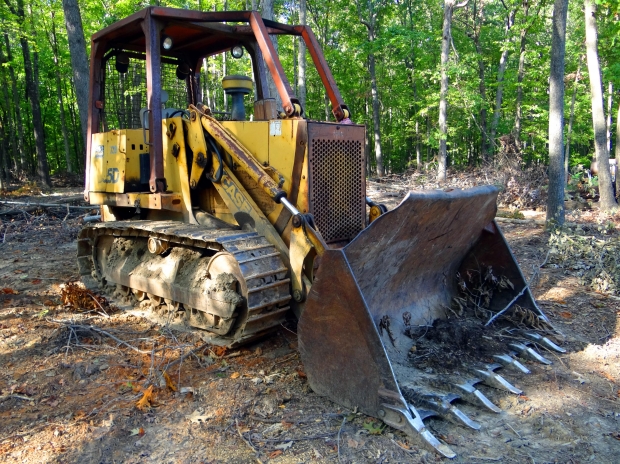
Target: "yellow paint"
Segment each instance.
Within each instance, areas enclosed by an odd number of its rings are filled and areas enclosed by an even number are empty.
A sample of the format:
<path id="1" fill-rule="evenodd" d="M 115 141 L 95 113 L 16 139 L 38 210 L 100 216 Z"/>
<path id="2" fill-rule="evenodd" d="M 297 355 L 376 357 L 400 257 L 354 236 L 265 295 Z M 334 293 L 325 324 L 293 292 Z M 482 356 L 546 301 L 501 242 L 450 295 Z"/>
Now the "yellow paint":
<path id="1" fill-rule="evenodd" d="M 285 181 L 282 187 L 289 195 L 291 188 L 291 180 L 295 154 L 298 120 L 278 120 L 274 121 L 225 121 L 220 123 L 262 164 L 270 166 L 283 176 Z"/>
<path id="2" fill-rule="evenodd" d="M 221 124 L 231 134 L 262 164 L 269 163 L 269 144 L 268 140 L 269 130 L 269 121 L 222 121 Z"/>
<path id="3" fill-rule="evenodd" d="M 228 76 L 222 80 L 222 89 L 240 88 L 249 90 L 253 90 L 253 84 L 252 80 L 248 78 L 243 78 L 246 76 L 239 76 L 239 78 L 233 78 L 232 76 Z"/>
<path id="4" fill-rule="evenodd" d="M 139 183 L 140 177 L 140 162 L 139 155 L 142 153 L 149 153 L 149 146 L 144 143 L 144 135 L 142 129 L 128 129 L 124 130 L 120 130 L 118 146 L 120 152 L 125 154 L 125 181 Z"/>
<path id="5" fill-rule="evenodd" d="M 184 120 L 184 123 L 187 129 L 187 142 L 189 148 L 193 154 L 193 159 L 190 174 L 191 172 L 190 186 L 197 186 L 203 173 L 204 169 L 197 164 L 198 155 L 201 154 L 207 157 L 207 150 L 206 143 L 201 122 L 200 121 L 199 113 L 195 108 L 191 107 L 190 110 L 190 121 Z"/>
<path id="6" fill-rule="evenodd" d="M 91 153 L 91 164 L 90 179 L 91 191 L 98 192 L 124 193 L 126 180 L 132 180 L 139 181 L 140 174 L 139 167 L 139 153 L 148 153 L 148 146 L 143 141 L 143 134 L 141 129 L 131 129 L 129 130 L 115 130 L 103 133 L 92 134 Z"/>
<path id="7" fill-rule="evenodd" d="M 163 139 L 162 143 L 164 168 L 164 175 L 167 185 L 167 192 L 180 192 L 181 189 L 179 177 L 179 169 L 176 158 L 172 155 L 174 143 L 183 143 L 183 125 L 181 116 L 162 120 L 162 129 Z M 172 139 L 166 135 L 169 125 L 174 125 L 176 128 Z"/>
<path id="8" fill-rule="evenodd" d="M 255 230 L 277 248 L 285 265 L 289 266 L 288 249 L 277 232 L 248 193 L 230 170 L 225 165 L 223 171 L 222 182 L 213 184 L 230 211 L 239 219 L 243 218 L 247 224 L 251 224 Z"/>
<path id="9" fill-rule="evenodd" d="M 309 213 L 309 195 L 308 172 L 308 154 L 306 149 L 302 169 L 302 175 L 300 181 L 300 186 L 297 201 L 297 208 L 300 212 L 305 213 Z"/>
<path id="10" fill-rule="evenodd" d="M 113 206 L 133 206 L 139 200 L 142 208 L 165 209 L 182 212 L 185 222 L 194 223 L 190 191 L 191 180 L 198 182 L 203 172 L 195 163 L 196 155 L 190 170 L 187 165 L 186 149 L 207 153 L 202 124 L 198 116 L 193 122 L 176 116 L 162 121 L 164 160 L 164 174 L 167 180 L 168 192 L 178 194 L 182 205 L 160 205 L 161 200 L 146 193 L 108 196 L 95 195 L 91 196 L 91 204 L 105 204 Z M 143 129 L 129 129 L 92 134 L 91 173 L 91 192 L 125 193 L 125 182 L 139 183 L 140 173 L 139 154 L 149 152 L 149 147 L 144 142 Z M 298 120 L 279 120 L 275 121 L 226 121 L 221 123 L 261 165 L 268 166 L 267 172 L 277 183 L 280 174 L 284 179 L 283 189 L 290 195 L 292 173 L 295 154 Z M 234 212 L 249 212 L 247 204 L 235 206 L 234 211 L 230 210 L 230 205 L 238 196 L 224 187 L 203 192 L 196 205 L 229 222 L 234 222 Z M 297 206 L 300 211 L 308 212 L 307 157 L 305 153 Z M 282 209 L 282 205 L 275 205 L 274 209 L 268 213 L 268 221 L 273 224 L 278 218 Z M 172 154 L 174 143 L 179 144 L 179 155 L 175 158 Z M 168 126 L 173 122 L 177 127 L 173 134 Z M 184 124 L 188 134 L 184 138 Z"/>
<path id="11" fill-rule="evenodd" d="M 298 125 L 298 120 L 286 120 L 270 121 L 270 124 L 280 123 L 280 129 L 271 127 L 268 133 L 269 147 L 269 165 L 278 171 L 284 177 L 285 182 L 282 188 L 289 194 L 291 189 L 291 180 L 295 155 L 297 129 Z"/>
<path id="12" fill-rule="evenodd" d="M 91 139 L 91 166 L 89 176 L 90 174 L 90 188 L 92 192 L 105 192 L 107 185 L 104 181 L 105 179 L 104 172 L 104 168 L 106 164 L 104 158 L 106 133 L 93 133 Z"/>
<path id="13" fill-rule="evenodd" d="M 174 118 L 169 118 L 163 121 L 164 147 L 164 165 L 177 164 L 175 183 L 178 183 L 178 191 L 180 192 L 183 203 L 183 210 L 184 222 L 188 222 L 192 224 L 198 224 L 193 214 L 192 207 L 189 183 L 189 176 L 187 162 L 186 149 L 184 137 L 184 120 L 179 116 Z M 173 157 L 173 150 L 175 142 L 179 147 L 178 157 Z M 170 123 L 174 123 L 176 129 L 173 135 L 170 129 Z M 173 190 L 174 185 L 170 183 L 172 181 L 167 177 L 169 189 Z"/>
<path id="14" fill-rule="evenodd" d="M 89 200 L 92 205 L 103 205 L 125 207 L 133 207 L 137 206 L 147 209 L 159 209 L 182 212 L 183 208 L 182 196 L 178 194 L 160 194 L 138 193 L 118 193 L 96 192 L 91 192 Z"/>
<path id="15" fill-rule="evenodd" d="M 220 123 L 262 164 L 269 166 L 277 171 L 286 180 L 281 188 L 290 194 L 295 153 L 297 133 L 299 120 L 290 120 L 264 121 L 225 121 Z M 308 185 L 307 146 L 306 148 L 297 204 L 298 209 L 304 213 L 308 211 Z M 269 213 L 268 218 L 271 223 L 275 223 L 279 216 L 282 209 L 282 205 L 277 205 L 274 210 Z"/>

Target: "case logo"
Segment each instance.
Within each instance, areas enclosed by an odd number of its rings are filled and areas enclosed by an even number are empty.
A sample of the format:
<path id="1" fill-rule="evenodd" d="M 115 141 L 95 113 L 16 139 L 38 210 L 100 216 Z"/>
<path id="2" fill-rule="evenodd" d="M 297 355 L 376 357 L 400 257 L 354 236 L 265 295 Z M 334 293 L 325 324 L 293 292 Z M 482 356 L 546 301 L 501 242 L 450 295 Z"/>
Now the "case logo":
<path id="1" fill-rule="evenodd" d="M 252 208 L 245 198 L 243 194 L 239 191 L 237 187 L 227 175 L 223 175 L 221 180 L 224 190 L 229 197 L 232 201 L 239 211 L 244 212 L 248 214 L 252 212 Z"/>

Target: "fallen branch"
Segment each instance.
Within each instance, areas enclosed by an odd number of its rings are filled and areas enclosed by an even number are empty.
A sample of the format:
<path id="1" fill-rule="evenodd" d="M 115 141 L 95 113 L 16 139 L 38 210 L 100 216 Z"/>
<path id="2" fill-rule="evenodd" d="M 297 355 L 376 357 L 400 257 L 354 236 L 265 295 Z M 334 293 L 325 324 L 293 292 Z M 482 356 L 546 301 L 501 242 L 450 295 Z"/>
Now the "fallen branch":
<path id="1" fill-rule="evenodd" d="M 211 345 L 208 343 L 206 343 L 195 349 L 190 350 L 186 353 L 185 353 L 175 360 L 171 362 L 166 366 L 166 370 L 178 363 L 182 362 L 185 358 L 203 350 L 209 346 Z"/>
<path id="2" fill-rule="evenodd" d="M 278 420 L 274 419 L 261 418 L 253 415 L 248 418 L 251 420 L 258 421 L 260 422 L 272 424 L 279 423 L 282 421 L 279 418 Z"/>
<path id="3" fill-rule="evenodd" d="M 337 439 L 338 460 L 340 463 L 341 458 L 340 453 L 340 441 L 341 433 L 346 421 L 346 416 L 344 416 L 341 425 L 338 432 Z"/>
<path id="4" fill-rule="evenodd" d="M 141 350 L 111 334 L 110 333 L 98 328 L 91 325 L 82 325 L 76 324 L 69 322 L 61 321 L 50 319 L 50 321 L 59 324 L 63 325 L 67 327 L 72 331 L 79 330 L 92 331 L 99 334 L 106 336 L 112 339 L 118 343 L 127 347 L 140 354 L 151 354 L 151 351 L 147 351 Z"/>
<path id="5" fill-rule="evenodd" d="M 601 298 L 607 298 L 612 299 L 618 301 L 620 301 L 620 297 L 608 294 L 606 294 L 595 292 L 584 292 L 585 294 Z"/>
<path id="6" fill-rule="evenodd" d="M 85 210 L 89 210 L 96 209 L 98 206 L 81 206 L 71 205 L 67 203 L 66 204 L 54 203 L 25 202 L 11 201 L 0 201 L 0 205 L 16 205 L 30 207 L 56 208 L 67 208 Z"/>
<path id="7" fill-rule="evenodd" d="M 6 211 L 2 211 L 1 210 L 0 215 L 5 215 L 7 216 L 12 215 L 16 215 L 21 214 L 25 212 L 30 213 L 35 211 L 37 209 L 34 207 L 28 207 L 30 208 L 22 209 L 13 209 Z"/>
<path id="8" fill-rule="evenodd" d="M 239 420 L 235 419 L 236 430 L 241 438 L 247 445 L 247 446 L 251 448 L 254 453 L 256 453 L 256 460 L 259 464 L 263 464 L 259 457 L 260 455 L 259 451 L 244 437 L 239 427 L 238 421 Z"/>
<path id="9" fill-rule="evenodd" d="M 84 201 L 84 197 L 83 193 L 78 195 L 74 195 L 65 197 L 60 197 L 60 198 L 56 200 L 52 200 L 51 203 L 60 203 L 65 202 L 65 203 L 77 201 Z"/>
<path id="10" fill-rule="evenodd" d="M 321 434 L 305 437 L 289 438 L 291 437 L 277 438 L 272 439 L 266 438 L 262 438 L 261 441 L 272 443 L 284 442 L 297 441 L 305 441 L 310 440 L 323 439 L 332 437 L 338 433 L 336 432 L 326 432 Z"/>
<path id="11" fill-rule="evenodd" d="M 0 403 L 2 403 L 7 400 L 11 398 L 14 398 L 29 401 L 34 401 L 34 399 L 30 397 L 24 395 L 14 394 L 6 394 L 8 395 L 4 395 L 0 396 Z"/>
<path id="12" fill-rule="evenodd" d="M 43 428 L 50 426 L 68 427 L 74 425 L 67 423 L 67 424 L 51 422 L 43 422 L 43 423 L 30 427 L 28 431 L 15 433 L 0 438 L 0 443 L 10 439 L 22 437 L 30 435 Z"/>
<path id="13" fill-rule="evenodd" d="M 509 218 L 497 216 L 495 219 L 496 222 L 499 222 L 515 224 L 530 225 L 545 226 L 547 221 L 540 219 L 525 219 Z M 561 227 L 570 228 L 576 228 L 580 225 L 578 223 L 566 222 Z"/>

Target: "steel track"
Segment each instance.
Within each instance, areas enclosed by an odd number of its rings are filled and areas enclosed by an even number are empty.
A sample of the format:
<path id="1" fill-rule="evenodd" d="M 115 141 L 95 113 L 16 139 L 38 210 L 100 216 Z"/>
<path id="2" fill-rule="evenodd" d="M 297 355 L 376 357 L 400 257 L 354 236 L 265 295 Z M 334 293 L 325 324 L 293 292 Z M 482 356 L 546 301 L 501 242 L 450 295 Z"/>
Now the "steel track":
<path id="1" fill-rule="evenodd" d="M 99 261 L 107 255 L 101 251 L 105 244 L 121 238 L 137 245 L 153 237 L 169 243 L 170 248 L 179 247 L 200 252 L 206 260 L 218 253 L 229 253 L 237 262 L 243 280 L 240 284 L 243 301 L 238 309 L 238 315 L 229 332 L 223 335 L 210 332 L 207 338 L 215 344 L 237 346 L 259 338 L 272 331 L 282 323 L 289 308 L 290 292 L 290 281 L 288 273 L 276 248 L 263 237 L 256 233 L 229 229 L 213 229 L 172 221 L 118 221 L 99 223 L 84 227 L 78 235 L 78 267 L 84 284 L 91 290 L 100 291 L 107 285 L 116 285 L 127 290 L 121 275 L 106 272 L 106 264 Z M 174 284 L 158 292 L 151 292 L 156 296 L 155 301 L 166 301 L 169 307 L 186 309 L 186 323 L 196 326 L 202 309 L 196 307 L 202 298 L 195 288 L 184 288 Z M 144 288 L 131 288 L 135 293 L 146 292 Z"/>

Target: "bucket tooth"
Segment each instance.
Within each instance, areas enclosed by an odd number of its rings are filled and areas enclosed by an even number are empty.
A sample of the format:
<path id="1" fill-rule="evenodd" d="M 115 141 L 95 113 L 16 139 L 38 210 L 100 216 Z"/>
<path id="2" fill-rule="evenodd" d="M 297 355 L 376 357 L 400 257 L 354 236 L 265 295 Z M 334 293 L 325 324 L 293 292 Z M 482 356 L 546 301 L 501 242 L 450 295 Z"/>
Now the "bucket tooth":
<path id="1" fill-rule="evenodd" d="M 552 341 L 548 338 L 534 332 L 530 332 L 523 335 L 530 340 L 540 344 L 551 350 L 555 351 L 559 353 L 566 353 L 566 349 L 559 346 Z"/>
<path id="2" fill-rule="evenodd" d="M 455 384 L 455 386 L 458 390 L 461 398 L 470 403 L 477 405 L 483 406 L 495 413 L 499 413 L 503 411 L 492 402 L 479 390 L 473 385 L 481 381 L 478 379 L 474 379 L 461 384 Z"/>
<path id="3" fill-rule="evenodd" d="M 449 446 L 441 442 L 428 430 L 424 424 L 421 416 L 413 405 L 409 405 L 407 409 L 403 407 L 389 404 L 382 404 L 379 413 L 379 417 L 387 424 L 406 433 L 410 437 L 417 440 L 422 445 L 435 451 L 448 458 L 453 458 L 457 455 Z"/>
<path id="4" fill-rule="evenodd" d="M 494 372 L 493 370 L 501 366 L 497 364 L 487 365 L 485 369 L 480 369 L 476 368 L 472 371 L 477 375 L 481 376 L 482 383 L 488 386 L 498 389 L 506 391 L 519 395 L 523 393 L 522 391 L 511 384 L 504 378 L 500 375 Z"/>
<path id="5" fill-rule="evenodd" d="M 505 366 L 509 366 L 513 367 L 521 372 L 525 374 L 529 374 L 532 372 L 522 364 L 516 359 L 508 354 L 503 354 L 501 355 L 494 355 L 493 357 L 500 363 Z"/>
<path id="6" fill-rule="evenodd" d="M 458 407 L 452 406 L 450 411 L 453 416 L 457 419 L 458 423 L 462 424 L 472 429 L 476 430 L 480 430 L 481 426 L 478 422 L 471 419 L 462 411 Z"/>
<path id="7" fill-rule="evenodd" d="M 527 359 L 533 360 L 546 365 L 550 365 L 553 363 L 541 355 L 530 347 L 521 343 L 511 343 L 509 346 L 517 351 L 518 355 Z"/>
<path id="8" fill-rule="evenodd" d="M 424 409 L 416 408 L 417 412 L 419 416 L 422 420 L 426 419 L 430 417 L 438 416 L 438 415 L 435 411 Z"/>
<path id="9" fill-rule="evenodd" d="M 423 409 L 432 411 L 440 417 L 450 422 L 460 425 L 464 425 L 478 431 L 481 427 L 479 423 L 471 419 L 464 413 L 455 406 L 451 404 L 454 400 L 460 399 L 460 395 L 452 394 L 445 395 L 434 393 L 417 394 L 415 392 L 413 395 L 416 404 L 420 405 Z"/>

